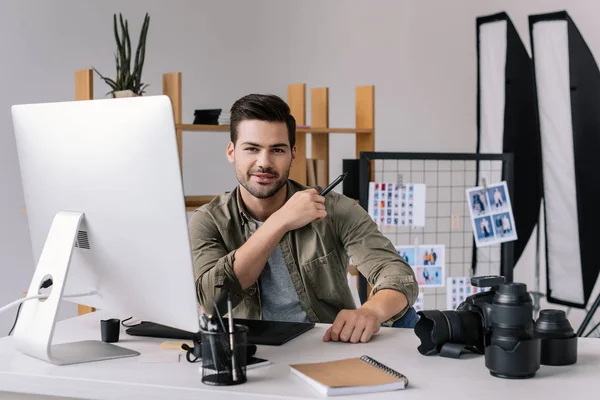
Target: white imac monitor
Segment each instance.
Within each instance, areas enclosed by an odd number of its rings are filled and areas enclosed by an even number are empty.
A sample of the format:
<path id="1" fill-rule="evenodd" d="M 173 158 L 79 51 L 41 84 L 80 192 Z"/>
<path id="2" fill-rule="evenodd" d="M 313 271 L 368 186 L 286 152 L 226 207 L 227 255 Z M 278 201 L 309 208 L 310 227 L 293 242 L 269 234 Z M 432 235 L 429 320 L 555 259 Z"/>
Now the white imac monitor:
<path id="1" fill-rule="evenodd" d="M 11 108 L 34 258 L 37 265 L 27 294 L 36 295 L 45 278 L 52 277 L 53 285 L 47 299 L 25 301 L 14 332 L 15 345 L 22 352 L 55 364 L 68 364 L 135 355 L 140 353 L 100 341 L 88 341 L 53 345 L 52 340 L 57 312 L 61 299 L 106 310 L 125 318 L 131 316 L 194 332 L 199 330 L 193 267 L 172 106 L 168 96 L 144 97 L 18 105 Z M 73 298 L 67 296 L 92 292 L 88 296 Z"/>

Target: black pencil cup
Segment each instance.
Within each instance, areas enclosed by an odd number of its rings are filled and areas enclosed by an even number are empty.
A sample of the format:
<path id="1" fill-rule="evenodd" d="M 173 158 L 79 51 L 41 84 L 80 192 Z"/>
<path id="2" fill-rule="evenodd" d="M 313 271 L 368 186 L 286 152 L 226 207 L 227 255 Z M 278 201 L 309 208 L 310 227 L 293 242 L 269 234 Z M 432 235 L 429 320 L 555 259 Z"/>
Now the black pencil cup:
<path id="1" fill-rule="evenodd" d="M 103 342 L 110 343 L 119 342 L 120 326 L 120 320 L 113 318 L 114 319 L 101 320 L 101 338 Z"/>
<path id="2" fill-rule="evenodd" d="M 248 327 L 243 325 L 236 325 L 233 333 L 218 331 L 209 331 L 201 330 L 202 354 L 202 382 L 208 385 L 220 386 L 240 384 L 246 382 L 247 344 L 247 337 Z"/>

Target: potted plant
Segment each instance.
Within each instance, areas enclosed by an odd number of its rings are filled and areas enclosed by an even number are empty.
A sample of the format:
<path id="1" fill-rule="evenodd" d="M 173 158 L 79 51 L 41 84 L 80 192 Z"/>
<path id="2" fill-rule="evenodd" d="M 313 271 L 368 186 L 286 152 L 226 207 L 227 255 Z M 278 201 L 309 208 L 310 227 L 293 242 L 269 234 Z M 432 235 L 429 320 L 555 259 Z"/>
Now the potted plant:
<path id="1" fill-rule="evenodd" d="M 141 96 L 148 85 L 142 83 L 141 78 L 145 55 L 146 40 L 150 18 L 146 12 L 140 35 L 133 64 L 133 70 L 131 70 L 131 44 L 128 27 L 128 23 L 119 12 L 120 33 L 117 23 L 117 16 L 114 14 L 113 22 L 114 34 L 117 46 L 117 51 L 115 55 L 116 63 L 116 78 L 112 79 L 104 76 L 93 67 L 94 71 L 113 89 L 106 94 L 112 94 L 113 97 L 126 97 Z"/>

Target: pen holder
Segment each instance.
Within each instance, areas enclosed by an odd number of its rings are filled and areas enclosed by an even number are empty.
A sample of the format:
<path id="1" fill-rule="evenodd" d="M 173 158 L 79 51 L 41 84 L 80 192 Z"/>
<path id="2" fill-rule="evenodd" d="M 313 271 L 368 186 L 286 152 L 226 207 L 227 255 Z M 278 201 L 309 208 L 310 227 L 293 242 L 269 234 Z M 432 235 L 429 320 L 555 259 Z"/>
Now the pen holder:
<path id="1" fill-rule="evenodd" d="M 247 337 L 248 327 L 241 325 L 235 325 L 234 333 L 230 335 L 229 332 L 201 330 L 202 354 L 202 382 L 209 385 L 219 386 L 240 384 L 246 382 L 247 344 Z"/>
<path id="2" fill-rule="evenodd" d="M 120 320 L 113 318 L 114 319 L 101 320 L 101 339 L 103 342 L 110 343 L 119 342 L 120 326 Z"/>

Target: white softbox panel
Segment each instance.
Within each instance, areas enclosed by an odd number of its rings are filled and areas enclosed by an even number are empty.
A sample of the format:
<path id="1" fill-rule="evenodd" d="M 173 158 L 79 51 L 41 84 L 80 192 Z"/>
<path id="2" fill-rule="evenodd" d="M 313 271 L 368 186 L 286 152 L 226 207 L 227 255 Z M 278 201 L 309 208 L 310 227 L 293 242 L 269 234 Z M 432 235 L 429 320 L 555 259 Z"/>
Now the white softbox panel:
<path id="1" fill-rule="evenodd" d="M 551 302 L 585 309 L 599 272 L 597 232 L 600 225 L 600 208 L 598 202 L 600 191 L 597 163 L 600 146 L 600 73 L 594 58 L 577 28 L 566 12 L 531 16 L 529 18 L 537 98 L 542 154 L 542 167 L 544 202 L 547 282 L 547 299 Z"/>
<path id="2" fill-rule="evenodd" d="M 490 271 L 487 265 L 499 259 L 505 268 L 512 269 L 521 256 L 538 221 L 541 199 L 541 190 L 539 132 L 537 125 L 532 61 L 508 15 L 505 12 L 477 18 L 478 89 L 477 138 L 477 153 L 513 153 L 512 177 L 504 176 L 502 167 L 498 162 L 480 161 L 477 168 L 477 185 L 480 185 L 483 177 L 490 184 L 511 179 L 511 199 L 517 231 L 518 240 L 512 243 L 482 248 L 473 251 L 474 274 L 497 273 L 501 271 Z M 508 259 L 504 259 L 507 253 L 503 247 L 509 248 Z"/>

